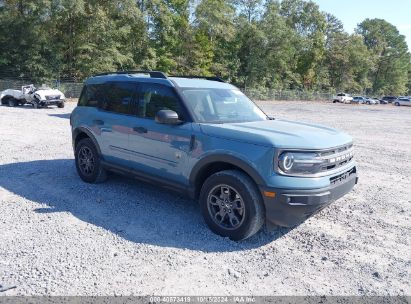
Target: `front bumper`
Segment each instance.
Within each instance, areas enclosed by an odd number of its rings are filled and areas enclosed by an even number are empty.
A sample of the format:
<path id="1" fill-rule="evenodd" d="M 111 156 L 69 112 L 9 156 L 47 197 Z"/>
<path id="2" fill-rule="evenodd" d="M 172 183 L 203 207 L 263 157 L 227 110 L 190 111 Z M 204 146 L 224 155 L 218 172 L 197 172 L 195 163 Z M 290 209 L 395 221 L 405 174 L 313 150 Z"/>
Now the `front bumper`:
<path id="1" fill-rule="evenodd" d="M 66 100 L 62 99 L 52 99 L 50 100 L 41 100 L 39 103 L 39 105 L 43 106 L 56 105 L 60 104 Z"/>
<path id="2" fill-rule="evenodd" d="M 340 198 L 350 191 L 359 182 L 355 166 L 344 173 L 330 179 L 331 185 L 324 188 L 309 190 L 293 190 L 259 187 L 263 195 L 266 212 L 267 227 L 277 225 L 287 227 L 296 226 L 334 201 Z M 263 194 L 266 192 L 275 192 L 275 197 L 268 197 Z"/>

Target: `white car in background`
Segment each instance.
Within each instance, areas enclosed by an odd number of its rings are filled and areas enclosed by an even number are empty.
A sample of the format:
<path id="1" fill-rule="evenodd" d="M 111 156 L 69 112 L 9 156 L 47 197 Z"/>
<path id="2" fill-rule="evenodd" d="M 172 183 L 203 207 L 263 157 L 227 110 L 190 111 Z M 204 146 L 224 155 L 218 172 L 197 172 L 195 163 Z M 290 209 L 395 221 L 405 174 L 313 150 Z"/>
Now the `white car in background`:
<path id="1" fill-rule="evenodd" d="M 352 96 L 350 94 L 342 93 L 338 93 L 333 99 L 333 103 L 338 103 L 336 102 L 343 103 L 351 103 L 353 100 Z"/>
<path id="2" fill-rule="evenodd" d="M 3 106 L 5 104 L 11 107 L 14 107 L 20 105 L 31 104 L 34 108 L 45 107 L 51 105 L 56 105 L 60 108 L 64 108 L 65 99 L 65 95 L 59 90 L 44 86 L 37 89 L 32 85 L 28 85 L 22 86 L 21 90 L 8 89 L 0 92 L 0 101 Z"/>
<path id="3" fill-rule="evenodd" d="M 409 97 L 399 97 L 392 103 L 396 106 L 411 106 L 411 96 Z"/>

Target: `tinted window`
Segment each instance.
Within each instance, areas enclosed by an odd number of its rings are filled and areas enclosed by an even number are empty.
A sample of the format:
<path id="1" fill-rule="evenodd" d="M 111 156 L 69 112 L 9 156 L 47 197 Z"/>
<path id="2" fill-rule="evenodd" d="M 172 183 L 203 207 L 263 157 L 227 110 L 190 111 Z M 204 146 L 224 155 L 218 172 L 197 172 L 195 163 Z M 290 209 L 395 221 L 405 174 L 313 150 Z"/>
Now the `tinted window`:
<path id="1" fill-rule="evenodd" d="M 95 85 L 90 85 L 84 86 L 84 87 L 81 94 L 78 105 L 81 106 L 97 107 L 99 103 L 101 103 L 104 101 L 105 97 L 104 85 L 102 84 L 99 84 Z"/>
<path id="2" fill-rule="evenodd" d="M 136 83 L 119 82 L 117 83 L 109 83 L 105 84 L 106 96 L 106 100 L 101 105 L 102 110 L 124 114 L 131 114 L 131 106 L 136 87 Z"/>
<path id="3" fill-rule="evenodd" d="M 172 110 L 178 113 L 180 119 L 183 120 L 178 98 L 177 97 L 173 90 L 169 87 L 157 84 L 142 84 L 139 87 L 139 98 L 137 111 L 137 115 L 140 117 L 154 119 L 157 112 L 161 110 L 166 109 Z"/>

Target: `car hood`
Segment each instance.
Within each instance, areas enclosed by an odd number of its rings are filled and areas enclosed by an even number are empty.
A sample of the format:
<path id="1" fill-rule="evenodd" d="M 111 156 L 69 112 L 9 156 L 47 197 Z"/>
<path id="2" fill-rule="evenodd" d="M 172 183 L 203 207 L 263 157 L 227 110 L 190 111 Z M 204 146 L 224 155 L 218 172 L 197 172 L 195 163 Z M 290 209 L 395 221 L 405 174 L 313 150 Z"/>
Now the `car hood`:
<path id="1" fill-rule="evenodd" d="M 63 93 L 59 90 L 55 89 L 41 89 L 37 90 L 33 93 L 38 95 L 43 99 L 47 98 L 45 97 L 47 96 L 51 96 L 60 95 L 60 96 L 61 99 L 65 99 L 65 97 Z"/>
<path id="2" fill-rule="evenodd" d="M 352 142 L 352 138 L 347 134 L 334 129 L 319 125 L 292 121 L 275 119 L 264 121 L 237 123 L 209 124 L 200 124 L 201 129 L 204 134 L 211 136 L 246 142 L 254 144 L 273 146 L 278 148 L 307 149 L 325 149 L 343 145 Z"/>

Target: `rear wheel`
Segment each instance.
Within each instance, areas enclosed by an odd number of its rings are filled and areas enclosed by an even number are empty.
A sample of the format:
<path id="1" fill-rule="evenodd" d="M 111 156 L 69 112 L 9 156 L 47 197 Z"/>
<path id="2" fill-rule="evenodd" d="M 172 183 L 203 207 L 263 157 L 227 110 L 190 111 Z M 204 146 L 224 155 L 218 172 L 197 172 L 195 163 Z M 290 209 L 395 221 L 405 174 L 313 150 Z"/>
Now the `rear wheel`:
<path id="1" fill-rule="evenodd" d="M 400 106 L 400 103 L 399 102 L 395 102 L 394 106 L 395 105 L 396 106 Z"/>
<path id="2" fill-rule="evenodd" d="M 237 241 L 245 239 L 253 235 L 259 231 L 263 224 L 264 220 L 264 209 L 261 196 L 254 182 L 245 173 L 234 170 L 226 170 L 214 174 L 207 179 L 202 187 L 200 195 L 200 206 L 205 221 L 211 230 L 217 234 L 231 239 Z"/>
<path id="3" fill-rule="evenodd" d="M 79 175 L 82 180 L 88 183 L 99 183 L 105 181 L 107 177 L 106 170 L 102 166 L 100 161 L 101 159 L 99 154 L 93 142 L 89 137 L 84 139 L 80 140 L 76 147 L 75 152 L 75 156 L 76 168 Z"/>

